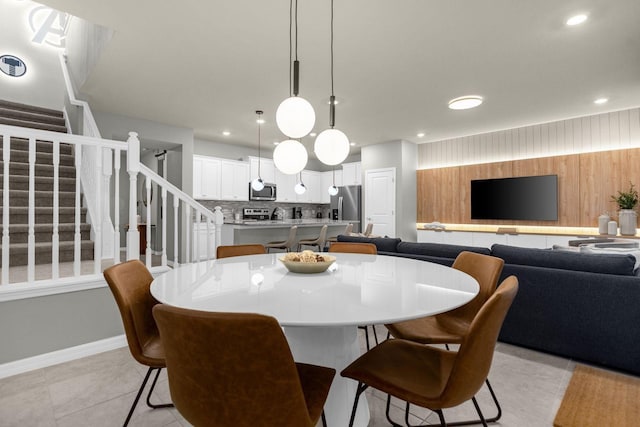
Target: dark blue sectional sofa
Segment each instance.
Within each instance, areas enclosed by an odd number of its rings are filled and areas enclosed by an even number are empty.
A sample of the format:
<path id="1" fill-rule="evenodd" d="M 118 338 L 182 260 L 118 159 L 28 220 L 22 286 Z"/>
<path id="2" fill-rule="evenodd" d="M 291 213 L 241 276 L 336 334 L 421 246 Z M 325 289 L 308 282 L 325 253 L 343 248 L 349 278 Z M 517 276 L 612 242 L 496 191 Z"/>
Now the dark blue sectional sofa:
<path id="1" fill-rule="evenodd" d="M 504 258 L 505 264 L 500 281 L 510 275 L 515 275 L 519 281 L 519 292 L 505 320 L 499 339 L 505 342 L 570 358 L 640 375 L 640 278 L 634 269 L 636 260 L 633 255 L 613 254 L 590 254 L 558 251 L 549 249 L 536 249 L 494 244 L 492 248 L 428 243 L 403 242 L 399 239 L 383 238 L 367 238 L 352 236 L 338 236 L 338 241 L 370 242 L 376 244 L 379 254 L 409 257 L 451 266 L 458 253 L 466 250 Z"/>

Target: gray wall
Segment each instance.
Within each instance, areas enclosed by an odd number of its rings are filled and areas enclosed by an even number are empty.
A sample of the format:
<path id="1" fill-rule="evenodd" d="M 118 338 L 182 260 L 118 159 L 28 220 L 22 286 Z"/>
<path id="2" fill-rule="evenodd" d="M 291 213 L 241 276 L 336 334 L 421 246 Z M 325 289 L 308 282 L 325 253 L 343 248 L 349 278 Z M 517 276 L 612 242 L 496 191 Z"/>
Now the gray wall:
<path id="1" fill-rule="evenodd" d="M 2 343 L 0 347 L 0 364 L 18 360 L 99 340 L 116 336 L 124 333 L 121 320 L 113 297 L 105 283 L 105 287 L 94 289 L 0 303 L 0 335 Z"/>
<path id="2" fill-rule="evenodd" d="M 396 236 L 408 241 L 417 241 L 416 218 L 416 211 L 417 207 L 416 194 L 417 146 L 410 142 L 400 140 L 366 146 L 362 148 L 361 160 L 363 179 L 366 170 L 396 167 Z"/>

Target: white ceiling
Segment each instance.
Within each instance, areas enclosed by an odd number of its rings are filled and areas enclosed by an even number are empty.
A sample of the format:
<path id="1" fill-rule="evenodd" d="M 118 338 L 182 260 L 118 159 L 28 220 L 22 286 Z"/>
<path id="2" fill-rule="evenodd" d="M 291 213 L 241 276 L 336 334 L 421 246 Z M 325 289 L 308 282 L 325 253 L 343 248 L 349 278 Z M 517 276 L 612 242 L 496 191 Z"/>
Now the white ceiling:
<path id="1" fill-rule="evenodd" d="M 401 139 L 419 143 L 640 106 L 640 0 L 335 0 L 335 94 L 342 102 L 337 106 L 336 125 L 360 146 Z M 284 139 L 275 126 L 275 110 L 288 93 L 288 32 L 289 0 L 250 1 L 194 0 L 164 2 L 119 0 L 43 0 L 49 6 L 115 30 L 114 37 L 81 91 L 88 95 L 93 109 L 193 128 L 198 138 L 256 146 L 255 109 L 264 109 L 263 142 Z M 319 132 L 328 126 L 330 1 L 326 0 L 299 0 L 299 58 L 301 62 L 300 94 L 314 105 L 317 117 L 315 129 Z M 486 98 L 481 108 L 456 112 L 447 108 L 448 99 L 472 93 Z M 589 20 L 579 27 L 566 27 L 563 22 L 578 11 L 589 14 Z M 597 107 L 592 100 L 608 96 L 610 103 Z M 221 135 L 225 129 L 232 133 L 228 138 Z"/>

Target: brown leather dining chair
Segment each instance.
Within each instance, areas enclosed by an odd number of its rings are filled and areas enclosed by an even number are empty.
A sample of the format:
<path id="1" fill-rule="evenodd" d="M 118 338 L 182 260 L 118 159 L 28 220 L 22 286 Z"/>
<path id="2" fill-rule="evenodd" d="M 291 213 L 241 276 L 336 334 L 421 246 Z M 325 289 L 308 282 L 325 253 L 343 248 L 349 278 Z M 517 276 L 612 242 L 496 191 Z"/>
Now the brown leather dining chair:
<path id="1" fill-rule="evenodd" d="M 154 307 L 153 311 L 165 347 L 170 394 L 178 411 L 187 421 L 195 426 L 223 426 L 246 427 L 250 426 L 315 427 L 320 418 L 326 426 L 323 410 L 335 373 L 335 369 L 300 363 L 295 363 L 282 329 L 275 318 L 254 313 L 225 313 L 197 311 L 160 304 Z"/>
<path id="2" fill-rule="evenodd" d="M 148 367 L 145 377 L 140 387 L 123 425 L 127 426 L 150 376 L 155 370 L 156 373 L 148 393 L 146 401 L 147 405 L 153 409 L 171 407 L 174 404 L 151 404 L 150 399 L 162 368 L 166 367 L 163 347 L 157 327 L 152 314 L 152 307 L 158 303 L 150 293 L 150 285 L 153 279 L 150 273 L 142 262 L 138 260 L 131 260 L 110 267 L 104 270 L 103 274 L 113 294 L 120 312 L 130 352 L 136 361 Z"/>
<path id="3" fill-rule="evenodd" d="M 357 253 L 377 255 L 377 248 L 375 244 L 371 243 L 349 242 L 334 242 L 329 248 L 328 252 L 349 253 Z M 362 325 L 357 327 L 365 332 L 366 346 L 368 351 L 370 348 L 369 334 L 367 325 Z M 378 344 L 377 331 L 376 333 L 375 325 L 371 325 L 373 332 L 376 345 Z"/>
<path id="4" fill-rule="evenodd" d="M 228 245 L 218 246 L 216 252 L 216 259 L 246 255 L 251 255 L 266 254 L 267 252 L 265 246 L 261 244 L 241 244 L 237 245 Z"/>
<path id="5" fill-rule="evenodd" d="M 295 243 L 296 239 L 297 230 L 297 226 L 291 226 L 289 234 L 287 240 L 283 241 L 275 241 L 265 244 L 265 248 L 266 248 L 268 253 L 272 249 L 283 249 L 287 252 L 290 252 Z"/>
<path id="6" fill-rule="evenodd" d="M 335 242 L 329 248 L 328 252 L 349 253 L 353 253 L 370 254 L 377 255 L 377 248 L 375 244 L 371 243 L 349 242 Z"/>
<path id="7" fill-rule="evenodd" d="M 405 420 L 408 425 L 409 405 L 413 404 L 430 409 L 437 413 L 442 426 L 448 426 L 442 410 L 457 406 L 471 399 L 483 425 L 488 426 L 474 396 L 487 378 L 490 369 L 496 343 L 501 326 L 518 290 L 518 282 L 516 276 L 510 276 L 504 280 L 497 290 L 485 303 L 476 315 L 456 352 L 401 339 L 386 340 L 354 361 L 341 372 L 342 376 L 359 381 L 349 426 L 352 426 L 360 396 L 366 388 L 372 387 L 388 394 L 386 409 L 387 419 L 394 425 L 399 425 L 391 420 L 389 412 L 391 396 L 406 401 Z"/>
<path id="8" fill-rule="evenodd" d="M 470 275 L 478 282 L 480 290 L 477 296 L 467 304 L 451 311 L 432 316 L 385 325 L 392 337 L 408 340 L 422 344 L 445 344 L 448 350 L 448 344 L 460 344 L 468 333 L 469 327 L 475 316 L 482 306 L 495 291 L 500 276 L 505 262 L 499 258 L 467 251 L 463 251 L 456 258 L 452 267 Z M 501 417 L 502 409 L 488 379 L 486 383 L 497 409 L 497 415 L 486 420 L 490 422 L 496 421 Z M 464 425 L 470 423 L 477 423 L 477 421 L 462 421 L 453 425 Z"/>

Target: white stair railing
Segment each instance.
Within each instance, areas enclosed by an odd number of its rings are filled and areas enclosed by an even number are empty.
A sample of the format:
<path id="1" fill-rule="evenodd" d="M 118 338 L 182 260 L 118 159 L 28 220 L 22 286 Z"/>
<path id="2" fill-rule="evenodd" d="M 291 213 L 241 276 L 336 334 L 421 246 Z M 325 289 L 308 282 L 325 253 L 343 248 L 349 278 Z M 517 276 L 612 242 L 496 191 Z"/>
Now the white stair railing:
<path id="1" fill-rule="evenodd" d="M 60 208 L 60 148 L 63 144 L 72 147 L 76 172 L 82 168 L 83 151 L 92 149 L 101 154 L 105 151 L 110 156 L 127 149 L 126 143 L 117 141 L 4 125 L 0 125 L 0 133 L 3 139 L 3 203 L 2 222 L 3 226 L 2 241 L 2 272 L 0 284 L 4 285 L 9 283 L 9 268 L 11 256 L 11 213 L 22 214 L 25 208 L 11 203 L 11 193 L 12 185 L 10 177 L 11 139 L 16 138 L 28 141 L 28 183 L 26 212 L 27 216 L 27 273 L 26 282 L 35 282 L 36 248 L 36 219 L 39 223 L 44 220 L 52 224 L 52 233 L 51 237 L 52 255 L 51 279 L 55 280 L 59 278 L 60 250 L 60 241 L 59 230 L 61 208 L 69 215 L 70 207 Z M 36 169 L 48 166 L 36 162 L 36 144 L 44 142 L 52 144 L 53 196 L 50 219 L 40 212 L 36 218 L 36 202 Z M 81 228 L 83 209 L 80 196 L 81 192 L 80 181 L 76 175 L 75 198 L 73 210 L 74 237 L 73 276 L 81 276 Z M 94 234 L 94 263 L 93 274 L 101 274 L 101 261 L 102 235 L 100 226 L 102 222 L 101 209 L 95 213 Z M 93 172 L 98 183 L 97 191 L 100 191 L 100 182 L 102 178 L 102 168 L 95 168 Z"/>
<path id="2" fill-rule="evenodd" d="M 128 205 L 129 227 L 127 233 L 127 259 L 138 258 L 140 253 L 137 213 L 138 200 L 137 179 L 144 179 L 148 201 L 153 185 L 161 196 L 161 242 L 153 242 L 161 254 L 159 265 L 152 263 L 151 209 L 147 210 L 145 234 L 147 243 L 145 262 L 149 268 L 166 267 L 214 257 L 216 247 L 214 241 L 219 242 L 223 216 L 219 207 L 213 213 L 177 187 L 158 175 L 139 161 L 140 145 L 136 132 L 131 132 L 127 142 L 104 139 L 10 126 L 0 124 L 3 152 L 2 250 L 0 284 L 0 301 L 5 300 L 4 291 L 15 285 L 47 281 L 48 285 L 67 282 L 70 277 L 60 277 L 61 251 L 60 226 L 63 213 L 68 219 L 64 222 L 73 225 L 73 251 L 72 278 L 103 275 L 100 251 L 102 233 L 95 232 L 93 268 L 87 273 L 82 270 L 82 216 L 85 209 L 82 205 L 80 180 L 76 178 L 73 207 L 61 207 L 61 147 L 72 145 L 76 171 L 82 167 L 84 150 L 92 150 L 106 154 L 113 163 L 113 196 L 109 198 L 108 203 L 113 203 L 115 214 L 112 219 L 117 231 L 120 226 L 119 214 L 122 203 L 128 203 L 121 197 L 119 184 L 121 165 L 120 159 L 122 152 L 127 152 L 127 170 L 130 182 L 130 191 Z M 12 211 L 17 212 L 11 201 L 12 182 L 10 178 L 11 138 L 20 138 L 28 141 L 28 199 L 26 208 L 27 214 L 27 276 L 25 281 L 10 281 Z M 36 161 L 36 147 L 43 142 L 52 143 L 53 191 L 51 219 L 36 211 L 37 177 L 36 170 L 43 166 Z M 36 222 L 44 221 L 52 223 L 51 238 L 51 277 L 36 280 L 35 267 L 37 261 Z M 207 235 L 215 229 L 217 239 L 192 245 L 191 237 L 195 226 L 199 228 L 203 221 L 206 225 Z M 167 226 L 167 214 L 173 207 L 173 260 L 169 259 L 167 251 L 170 230 Z M 118 250 L 113 251 L 113 264 L 120 262 L 119 249 L 119 232 L 111 242 Z M 103 173 L 99 167 L 92 171 L 97 182 Z M 97 216 L 98 223 L 104 223 L 105 219 Z M 17 211 L 24 211 L 24 206 Z"/>
<path id="3" fill-rule="evenodd" d="M 183 263 L 197 261 L 205 257 L 209 259 L 213 258 L 216 248 L 214 241 L 219 242 L 219 238 L 205 242 L 205 254 L 201 253 L 201 246 L 197 240 L 195 244 L 195 250 L 191 251 L 191 238 L 194 222 L 198 228 L 203 220 L 206 224 L 207 234 L 214 229 L 218 232 L 223 221 L 222 211 L 218 209 L 214 213 L 196 201 L 190 196 L 157 174 L 139 161 L 139 141 L 135 132 L 130 132 L 127 142 L 128 150 L 128 163 L 127 167 L 130 181 L 129 226 L 127 233 L 127 259 L 137 259 L 139 255 L 139 246 L 140 238 L 137 221 L 137 205 L 136 194 L 138 174 L 145 180 L 146 200 L 151 200 L 151 190 L 154 185 L 160 189 L 161 199 L 161 238 L 160 248 L 161 258 L 160 265 L 165 268 L 168 264 L 167 247 L 167 230 L 168 195 L 172 196 L 172 203 L 174 216 L 173 233 L 174 248 L 173 267 L 178 265 L 181 258 Z M 151 209 L 147 209 L 145 223 L 146 242 L 145 259 L 147 267 L 151 267 L 152 254 L 151 245 Z M 184 214 L 183 223 L 185 247 L 184 256 L 180 258 L 180 226 L 178 218 L 181 210 Z"/>

